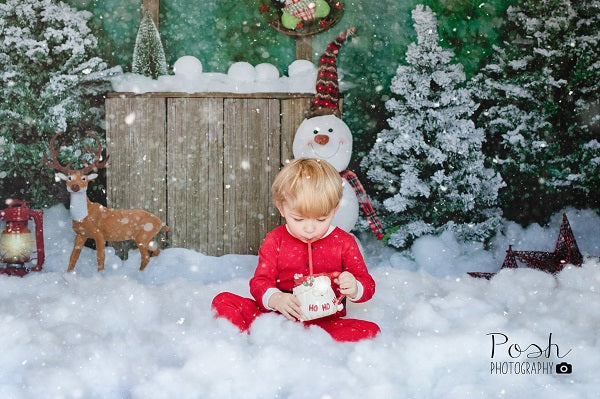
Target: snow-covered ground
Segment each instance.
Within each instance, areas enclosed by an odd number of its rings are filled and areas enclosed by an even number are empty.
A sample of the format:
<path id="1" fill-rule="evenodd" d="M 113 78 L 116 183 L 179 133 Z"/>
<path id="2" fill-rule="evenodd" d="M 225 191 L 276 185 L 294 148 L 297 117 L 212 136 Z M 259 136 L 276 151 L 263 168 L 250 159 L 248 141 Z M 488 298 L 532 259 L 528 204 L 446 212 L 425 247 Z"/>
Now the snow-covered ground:
<path id="1" fill-rule="evenodd" d="M 401 254 L 366 236 L 362 239 L 368 265 L 378 285 L 375 297 L 366 304 L 349 304 L 349 316 L 376 321 L 383 333 L 373 340 L 356 343 L 336 343 L 319 328 L 306 329 L 273 313 L 257 319 L 249 335 L 241 334 L 226 321 L 214 319 L 209 306 L 214 295 L 225 290 L 249 296 L 247 281 L 254 271 L 256 256 L 244 255 L 208 256 L 182 248 L 165 249 L 143 272 L 138 271 L 139 253 L 132 251 L 124 263 L 108 248 L 105 272 L 97 273 L 95 251 L 84 248 L 74 273 L 65 273 L 73 239 L 68 211 L 58 205 L 44 212 L 46 260 L 43 271 L 20 278 L 0 275 L 0 398 L 140 398 L 322 398 L 596 398 L 600 389 L 598 370 L 600 359 L 600 262 L 600 217 L 591 211 L 566 210 L 585 261 L 583 267 L 568 267 L 556 276 L 526 268 L 502 271 L 490 281 L 467 277 L 463 272 L 498 270 L 509 243 L 516 249 L 553 250 L 562 215 L 556 214 L 547 229 L 534 225 L 524 229 L 510 222 L 488 251 L 477 244 L 458 244 L 452 236 L 424 237 L 418 240 L 410 253 Z M 555 366 L 563 361 L 572 365 L 572 374 L 556 374 Z"/>

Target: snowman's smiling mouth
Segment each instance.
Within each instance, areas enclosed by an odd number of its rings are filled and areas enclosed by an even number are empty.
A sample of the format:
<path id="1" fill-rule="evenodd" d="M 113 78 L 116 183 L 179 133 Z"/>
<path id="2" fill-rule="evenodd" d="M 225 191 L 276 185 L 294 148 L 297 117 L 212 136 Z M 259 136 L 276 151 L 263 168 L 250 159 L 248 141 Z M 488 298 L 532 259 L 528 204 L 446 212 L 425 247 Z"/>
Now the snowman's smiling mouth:
<path id="1" fill-rule="evenodd" d="M 309 143 L 308 145 L 311 149 L 316 158 L 325 159 L 325 160 L 333 158 L 338 152 L 341 146 L 342 142 L 340 141 L 339 141 L 337 146 L 334 151 L 330 154 L 329 155 L 325 155 L 321 153 L 315 148 L 314 143 Z"/>

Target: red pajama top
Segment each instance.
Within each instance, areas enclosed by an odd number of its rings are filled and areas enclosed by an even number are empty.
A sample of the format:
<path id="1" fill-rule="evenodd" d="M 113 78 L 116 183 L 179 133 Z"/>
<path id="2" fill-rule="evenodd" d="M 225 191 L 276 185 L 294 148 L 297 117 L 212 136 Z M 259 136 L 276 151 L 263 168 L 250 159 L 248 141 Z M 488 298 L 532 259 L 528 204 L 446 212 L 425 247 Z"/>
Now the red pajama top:
<path id="1" fill-rule="evenodd" d="M 250 292 L 262 309 L 268 309 L 266 303 L 263 304 L 263 298 L 268 289 L 275 289 L 291 292 L 294 286 L 294 274 L 309 275 L 308 252 L 307 244 L 291 235 L 287 230 L 286 225 L 281 225 L 267 234 L 258 252 L 258 265 L 254 275 L 250 282 Z M 375 291 L 375 282 L 368 271 L 361 253 L 353 236 L 336 226 L 330 233 L 312 244 L 313 274 L 349 271 L 359 283 L 359 295 L 353 302 L 365 302 L 372 298 Z M 338 284 L 332 283 L 336 297 L 340 295 Z M 341 314 L 345 315 L 345 307 Z M 362 285 L 362 296 L 360 293 Z"/>

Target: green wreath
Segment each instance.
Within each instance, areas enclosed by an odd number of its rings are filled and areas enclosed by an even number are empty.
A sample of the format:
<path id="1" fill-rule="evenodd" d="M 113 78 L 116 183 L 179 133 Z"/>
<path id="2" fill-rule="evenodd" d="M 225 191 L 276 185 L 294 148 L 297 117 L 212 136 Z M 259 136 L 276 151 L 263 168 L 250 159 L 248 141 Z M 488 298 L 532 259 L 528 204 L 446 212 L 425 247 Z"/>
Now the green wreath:
<path id="1" fill-rule="evenodd" d="M 286 5 L 284 0 L 259 0 L 259 8 L 261 13 L 269 25 L 278 31 L 290 36 L 304 36 L 313 35 L 327 30 L 334 26 L 343 16 L 344 8 L 344 1 L 330 0 L 299 0 L 296 4 L 290 5 Z M 309 4 L 315 14 L 308 17 L 304 10 Z"/>

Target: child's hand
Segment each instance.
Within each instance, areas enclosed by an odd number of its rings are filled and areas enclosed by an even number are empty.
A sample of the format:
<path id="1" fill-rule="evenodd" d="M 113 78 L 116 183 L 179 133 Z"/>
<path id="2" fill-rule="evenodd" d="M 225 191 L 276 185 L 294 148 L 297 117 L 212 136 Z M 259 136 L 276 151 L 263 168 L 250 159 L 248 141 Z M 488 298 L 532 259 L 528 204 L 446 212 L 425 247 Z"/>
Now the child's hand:
<path id="1" fill-rule="evenodd" d="M 272 294 L 269 300 L 268 306 L 273 309 L 274 309 L 283 315 L 288 319 L 293 321 L 300 320 L 302 315 L 301 304 L 298 298 L 292 294 L 288 293 L 280 292 Z"/>
<path id="2" fill-rule="evenodd" d="M 351 272 L 343 271 L 338 277 L 338 278 L 333 281 L 338 284 L 340 289 L 341 293 L 352 299 L 355 298 L 358 293 L 358 287 L 356 279 Z"/>

